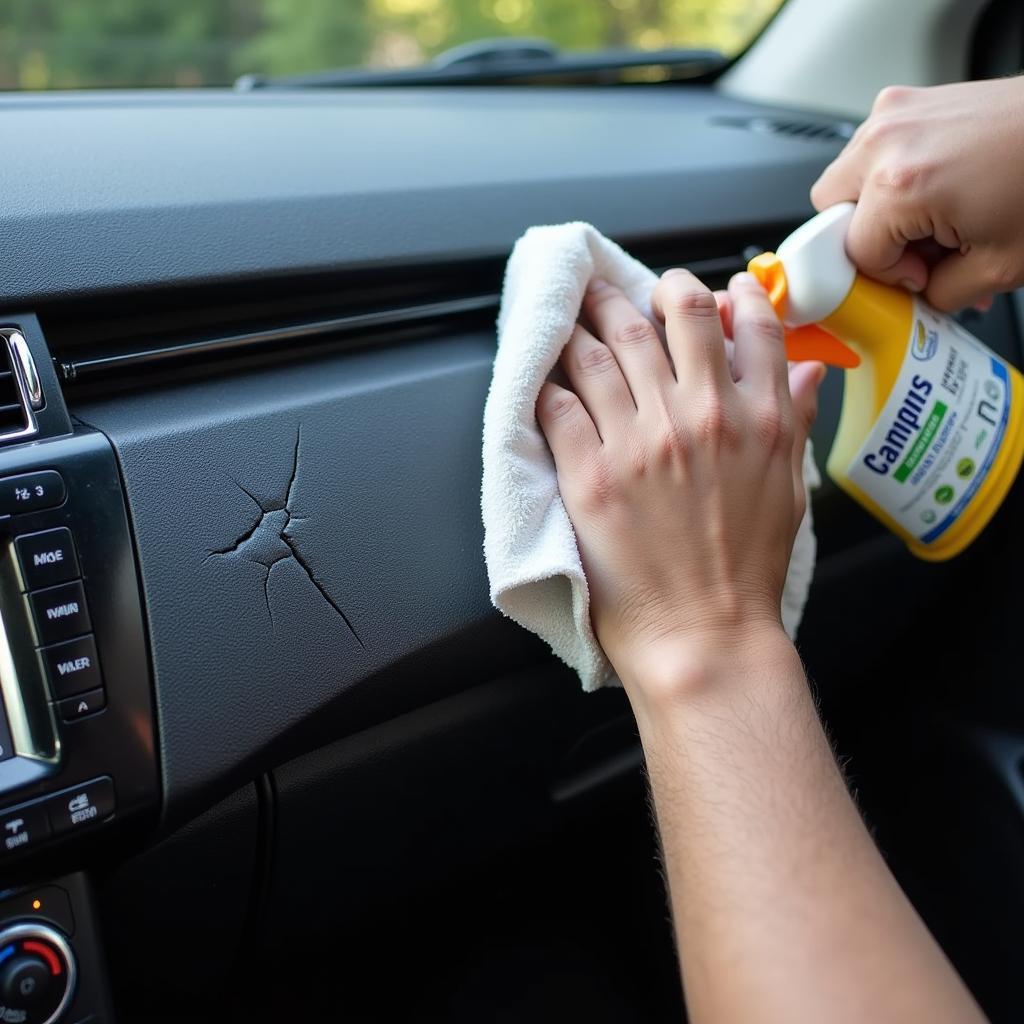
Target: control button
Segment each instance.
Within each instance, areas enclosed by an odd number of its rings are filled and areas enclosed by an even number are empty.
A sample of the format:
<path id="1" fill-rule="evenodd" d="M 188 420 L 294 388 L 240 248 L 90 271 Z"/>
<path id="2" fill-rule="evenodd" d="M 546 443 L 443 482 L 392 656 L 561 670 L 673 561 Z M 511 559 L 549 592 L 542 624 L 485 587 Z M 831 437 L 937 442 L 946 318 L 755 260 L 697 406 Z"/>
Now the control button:
<path id="1" fill-rule="evenodd" d="M 59 701 L 57 705 L 61 719 L 65 722 L 72 722 L 91 715 L 102 710 L 106 703 L 105 692 L 103 688 L 99 688 Z"/>
<path id="2" fill-rule="evenodd" d="M 55 507 L 63 503 L 66 496 L 65 484 L 60 474 L 52 469 L 15 476 L 0 478 L 0 515 L 12 515 Z"/>
<path id="3" fill-rule="evenodd" d="M 15 541 L 26 590 L 38 589 L 77 578 L 80 574 L 75 546 L 69 529 L 63 527 L 42 532 L 18 536 Z"/>
<path id="4" fill-rule="evenodd" d="M 31 593 L 30 597 L 39 638 L 42 643 L 50 643 L 90 632 L 91 625 L 82 582 L 78 581 Z"/>
<path id="5" fill-rule="evenodd" d="M 25 1009 L 30 1009 L 48 1002 L 53 976 L 46 960 L 38 953 L 11 954 L 0 967 L 0 995 L 6 1006 L 14 1006 Z"/>
<path id="6" fill-rule="evenodd" d="M 0 1020 L 6 1024 L 52 1024 L 62 1018 L 74 994 L 77 972 L 74 955 L 67 941 L 60 932 L 46 924 L 32 921 L 9 925 L 0 929 L 0 1000 L 2 1004 Z"/>
<path id="7" fill-rule="evenodd" d="M 49 821 L 43 803 L 37 803 L 6 812 L 0 813 L 0 853 L 12 853 L 23 849 L 32 848 L 49 837 L 51 833 Z"/>
<path id="8" fill-rule="evenodd" d="M 39 652 L 48 676 L 52 695 L 57 700 L 102 687 L 102 680 L 94 637 L 89 635 L 80 638 L 44 648 Z"/>
<path id="9" fill-rule="evenodd" d="M 105 777 L 84 784 L 79 787 L 49 798 L 47 805 L 50 819 L 55 835 L 81 829 L 110 817 L 114 811 L 115 805 L 113 785 L 110 778 Z"/>

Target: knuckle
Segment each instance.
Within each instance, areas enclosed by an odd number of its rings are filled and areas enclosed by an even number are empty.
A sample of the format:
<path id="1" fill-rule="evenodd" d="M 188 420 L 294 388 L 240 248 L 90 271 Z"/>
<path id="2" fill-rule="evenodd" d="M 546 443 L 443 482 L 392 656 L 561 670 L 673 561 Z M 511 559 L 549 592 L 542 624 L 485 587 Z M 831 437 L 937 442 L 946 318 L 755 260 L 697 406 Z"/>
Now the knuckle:
<path id="1" fill-rule="evenodd" d="M 546 393 L 543 399 L 542 409 L 547 418 L 554 422 L 573 415 L 576 411 L 579 401 L 573 393 L 563 390 Z"/>
<path id="2" fill-rule="evenodd" d="M 670 298 L 668 304 L 670 311 L 677 316 L 685 319 L 690 318 L 699 318 L 718 317 L 718 308 L 713 292 L 702 286 L 676 288 Z"/>
<path id="3" fill-rule="evenodd" d="M 897 85 L 889 85 L 880 90 L 876 96 L 872 107 L 872 111 L 883 111 L 904 105 L 912 98 L 916 91 L 912 87 Z"/>
<path id="4" fill-rule="evenodd" d="M 898 131 L 898 125 L 895 118 L 881 114 L 875 114 L 860 127 L 858 134 L 860 143 L 869 148 L 877 148 L 889 142 Z"/>
<path id="5" fill-rule="evenodd" d="M 691 456 L 691 442 L 687 433 L 674 421 L 668 420 L 662 426 L 655 436 L 654 449 L 655 456 L 660 464 L 673 464 L 686 462 Z"/>
<path id="6" fill-rule="evenodd" d="M 910 196 L 920 191 L 931 172 L 931 168 L 923 161 L 899 158 L 887 162 L 876 169 L 872 176 L 874 185 L 884 192 L 898 198 Z"/>
<path id="7" fill-rule="evenodd" d="M 761 442 L 771 452 L 790 448 L 793 440 L 792 417 L 773 401 L 764 403 L 757 412 L 756 421 L 756 430 Z"/>
<path id="8" fill-rule="evenodd" d="M 720 396 L 716 392 L 704 396 L 699 405 L 695 420 L 694 435 L 701 444 L 714 447 L 723 446 L 735 446 L 740 440 L 737 427 Z"/>
<path id="9" fill-rule="evenodd" d="M 641 317 L 624 323 L 617 327 L 614 333 L 615 340 L 620 346 L 629 347 L 648 344 L 657 338 L 656 332 L 650 322 Z"/>
<path id="10" fill-rule="evenodd" d="M 612 368 L 615 361 L 613 356 L 606 346 L 599 344 L 595 345 L 591 344 L 577 349 L 576 362 L 579 369 L 584 374 L 598 375 Z"/>
<path id="11" fill-rule="evenodd" d="M 781 343 L 783 336 L 782 324 L 776 316 L 767 312 L 759 311 L 748 314 L 742 322 L 742 328 L 758 339 L 773 343 Z"/>
<path id="12" fill-rule="evenodd" d="M 586 514 L 593 515 L 605 510 L 614 500 L 617 494 L 618 486 L 615 476 L 607 462 L 602 459 L 593 459 L 586 466 L 580 476 L 579 485 L 579 503 Z"/>

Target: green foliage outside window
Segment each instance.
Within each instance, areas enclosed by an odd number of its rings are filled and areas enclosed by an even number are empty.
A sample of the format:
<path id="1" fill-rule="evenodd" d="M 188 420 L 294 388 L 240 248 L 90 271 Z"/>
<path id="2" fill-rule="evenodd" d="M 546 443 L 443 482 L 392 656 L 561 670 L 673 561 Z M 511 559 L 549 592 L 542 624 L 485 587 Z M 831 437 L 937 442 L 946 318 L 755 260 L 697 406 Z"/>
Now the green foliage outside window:
<path id="1" fill-rule="evenodd" d="M 781 4 L 782 0 L 0 0 L 0 89 L 226 85 L 245 72 L 283 74 L 352 65 L 392 67 L 416 64 L 451 46 L 476 39 L 507 35 L 544 37 L 567 49 L 693 47 L 717 49 L 729 56 L 742 50 Z"/>

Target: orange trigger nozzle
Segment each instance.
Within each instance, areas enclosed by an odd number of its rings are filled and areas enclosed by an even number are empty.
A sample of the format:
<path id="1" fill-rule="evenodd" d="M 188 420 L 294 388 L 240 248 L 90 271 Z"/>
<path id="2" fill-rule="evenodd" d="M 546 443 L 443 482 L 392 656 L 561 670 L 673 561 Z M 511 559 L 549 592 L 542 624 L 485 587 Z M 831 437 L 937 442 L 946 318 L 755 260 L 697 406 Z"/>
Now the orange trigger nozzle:
<path id="1" fill-rule="evenodd" d="M 788 360 L 801 361 L 817 360 L 836 367 L 851 369 L 860 365 L 861 359 L 854 351 L 833 335 L 814 323 L 794 328 L 785 328 L 785 339 Z M 784 266 L 775 253 L 765 251 L 748 262 L 748 271 L 753 274 L 765 289 L 774 310 L 782 321 L 784 314 L 788 290 Z"/>
<path id="2" fill-rule="evenodd" d="M 858 367 L 861 361 L 860 356 L 829 332 L 814 324 L 785 330 L 785 341 L 787 357 L 790 361 L 805 361 L 816 360 L 838 368 L 851 369 Z"/>

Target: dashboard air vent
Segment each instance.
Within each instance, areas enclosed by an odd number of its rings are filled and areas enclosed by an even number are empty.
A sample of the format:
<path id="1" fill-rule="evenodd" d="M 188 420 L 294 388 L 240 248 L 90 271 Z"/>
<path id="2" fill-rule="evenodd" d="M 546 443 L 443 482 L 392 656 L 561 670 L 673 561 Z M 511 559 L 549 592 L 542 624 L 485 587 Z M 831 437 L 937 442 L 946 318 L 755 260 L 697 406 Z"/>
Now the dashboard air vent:
<path id="1" fill-rule="evenodd" d="M 763 116 L 741 118 L 731 117 L 716 118 L 716 123 L 731 127 L 741 128 L 761 133 L 774 134 L 811 141 L 843 144 L 851 138 L 856 128 L 855 123 L 844 121 L 823 121 L 801 120 Z"/>
<path id="2" fill-rule="evenodd" d="M 0 328 L 0 443 L 13 440 L 21 440 L 35 433 L 37 429 L 33 408 L 39 408 L 42 403 L 35 366 L 24 338 L 18 329 Z"/>
<path id="3" fill-rule="evenodd" d="M 273 278 L 121 295 L 117 303 L 77 298 L 57 301 L 37 309 L 62 386 L 83 397 L 161 386 L 173 380 L 250 370 L 303 357 L 314 358 L 349 350 L 414 343 L 459 332 L 485 331 L 492 336 L 498 310 L 506 253 L 501 253 L 469 261 L 382 269 L 368 268 L 341 273 Z M 673 236 L 624 241 L 631 253 L 650 267 L 686 266 L 713 287 L 723 287 L 731 275 L 747 266 L 746 248 L 761 252 L 792 231 L 794 223 L 765 223 L 754 235 L 746 228 L 702 238 Z"/>

